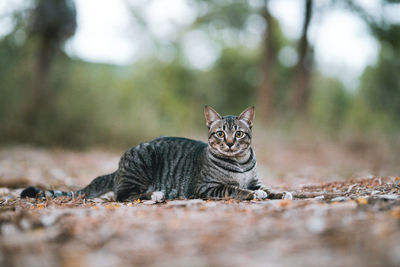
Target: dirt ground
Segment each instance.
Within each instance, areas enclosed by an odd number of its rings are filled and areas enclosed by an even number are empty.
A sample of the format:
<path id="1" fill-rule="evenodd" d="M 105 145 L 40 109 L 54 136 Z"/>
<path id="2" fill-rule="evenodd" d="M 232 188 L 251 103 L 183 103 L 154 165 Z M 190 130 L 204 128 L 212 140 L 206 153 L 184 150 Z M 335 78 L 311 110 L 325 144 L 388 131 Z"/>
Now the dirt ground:
<path id="1" fill-rule="evenodd" d="M 400 266 L 400 179 L 397 175 L 398 167 L 392 160 L 393 156 L 385 147 L 371 148 L 331 145 L 322 146 L 316 143 L 283 144 L 271 141 L 269 146 L 257 150 L 260 178 L 278 192 L 288 190 L 296 197 L 292 200 L 236 201 L 175 200 L 157 204 L 150 201 L 123 203 L 114 202 L 111 195 L 92 200 L 60 198 L 46 201 L 18 198 L 22 188 L 30 184 L 52 189 L 76 189 L 90 182 L 94 177 L 115 170 L 122 151 L 91 150 L 82 152 L 69 151 L 58 149 L 41 149 L 20 146 L 0 148 L 0 266 L 239 266 Z"/>

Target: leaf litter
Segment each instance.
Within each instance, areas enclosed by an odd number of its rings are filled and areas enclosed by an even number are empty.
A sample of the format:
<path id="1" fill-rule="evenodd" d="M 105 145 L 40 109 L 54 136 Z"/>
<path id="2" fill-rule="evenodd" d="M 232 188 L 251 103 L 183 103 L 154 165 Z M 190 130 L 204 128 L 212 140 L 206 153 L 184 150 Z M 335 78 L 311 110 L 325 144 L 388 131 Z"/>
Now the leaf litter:
<path id="1" fill-rule="evenodd" d="M 0 266 L 7 266 L 172 266 L 322 266 L 400 266 L 400 178 L 389 176 L 372 176 L 370 177 L 299 185 L 295 182 L 283 184 L 272 188 L 275 195 L 287 198 L 248 201 L 224 200 L 171 200 L 160 203 L 152 201 L 115 202 L 112 193 L 92 200 L 81 198 L 70 199 L 66 197 L 42 200 L 18 198 L 22 188 L 13 183 L 9 188 L 5 182 L 0 189 Z M 69 154 L 69 167 L 63 170 L 65 177 L 73 177 L 69 168 L 74 166 L 73 156 Z M 47 157 L 53 161 L 63 162 L 61 153 L 53 158 L 41 150 L 41 160 Z M 51 166 L 40 165 L 35 173 L 51 173 Z M 87 178 L 77 177 L 75 182 L 82 185 L 87 182 Z M 0 169 L 1 179 L 7 174 L 7 170 Z M 86 157 L 96 156 L 96 152 L 87 152 Z M 108 157 L 101 155 L 98 166 Z M 44 177 L 41 182 L 45 184 L 52 177 Z M 85 160 L 85 156 L 80 153 L 77 160 Z M 67 182 L 60 187 L 72 189 Z M 103 168 L 96 167 L 94 173 Z M 22 177 L 17 172 L 14 177 Z M 109 155 L 113 161 L 115 155 Z M 7 179 L 12 180 L 11 174 Z"/>

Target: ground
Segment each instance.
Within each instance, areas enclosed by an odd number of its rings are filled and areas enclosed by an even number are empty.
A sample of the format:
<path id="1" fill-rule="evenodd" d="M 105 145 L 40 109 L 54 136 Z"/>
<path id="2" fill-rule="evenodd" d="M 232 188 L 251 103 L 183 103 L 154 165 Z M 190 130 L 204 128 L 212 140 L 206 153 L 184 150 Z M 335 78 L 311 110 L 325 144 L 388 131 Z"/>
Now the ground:
<path id="1" fill-rule="evenodd" d="M 293 193 L 294 200 L 234 201 L 176 200 L 159 203 L 149 201 L 122 203 L 113 202 L 111 195 L 92 200 L 60 198 L 51 200 L 19 199 L 19 194 L 26 185 L 39 185 L 47 188 L 76 189 L 90 182 L 95 176 L 111 172 L 116 168 L 121 151 L 93 150 L 77 152 L 58 149 L 41 149 L 20 146 L 0 148 L 0 266 L 246 266 L 400 266 L 400 179 L 396 174 L 397 168 L 391 161 L 392 155 L 384 148 L 356 148 L 349 146 L 297 144 L 292 146 L 271 142 L 269 146 L 257 150 L 260 173 L 264 183 L 269 184 L 277 192 L 287 190 Z"/>

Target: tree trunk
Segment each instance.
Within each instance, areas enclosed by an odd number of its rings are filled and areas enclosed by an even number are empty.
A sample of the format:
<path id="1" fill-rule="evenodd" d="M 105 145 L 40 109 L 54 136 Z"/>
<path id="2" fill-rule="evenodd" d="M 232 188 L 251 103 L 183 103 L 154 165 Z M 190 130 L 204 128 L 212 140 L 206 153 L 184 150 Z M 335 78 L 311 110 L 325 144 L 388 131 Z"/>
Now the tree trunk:
<path id="1" fill-rule="evenodd" d="M 262 64 L 263 74 L 263 80 L 258 89 L 257 96 L 257 104 L 258 112 L 263 119 L 264 120 L 270 120 L 274 115 L 274 91 L 275 77 L 276 57 L 278 48 L 275 41 L 274 31 L 274 27 L 276 27 L 274 18 L 273 18 L 268 9 L 268 0 L 265 0 L 265 4 L 262 11 L 262 15 L 267 25 L 264 35 L 263 50 L 263 60 Z"/>
<path id="2" fill-rule="evenodd" d="M 295 113 L 306 114 L 307 108 L 310 92 L 310 86 L 311 70 L 310 72 L 311 65 L 308 59 L 309 45 L 307 35 L 310 22 L 312 15 L 312 0 L 305 0 L 305 16 L 302 31 L 302 35 L 299 41 L 298 50 L 299 59 L 296 67 L 295 68 L 295 76 L 292 86 L 291 105 Z"/>
<path id="3" fill-rule="evenodd" d="M 35 125 L 41 109 L 46 103 L 49 99 L 48 98 L 49 94 L 47 84 L 51 64 L 55 51 L 54 45 L 50 39 L 45 37 L 40 40 L 37 59 L 35 64 L 35 68 L 33 80 L 28 92 L 28 97 L 24 113 L 24 123 L 28 130 Z"/>

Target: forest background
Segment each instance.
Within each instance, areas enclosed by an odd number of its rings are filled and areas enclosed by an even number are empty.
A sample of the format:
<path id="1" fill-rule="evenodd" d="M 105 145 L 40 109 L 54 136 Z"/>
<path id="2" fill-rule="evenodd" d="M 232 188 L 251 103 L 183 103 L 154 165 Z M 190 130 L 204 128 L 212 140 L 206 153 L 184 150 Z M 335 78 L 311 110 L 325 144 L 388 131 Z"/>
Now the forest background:
<path id="1" fill-rule="evenodd" d="M 332 266 L 400 266 L 400 1 L 385 0 L 73 0 L 0 0 L 0 266 Z M 223 115 L 237 115 L 248 106 L 256 106 L 253 144 L 257 157 L 258 175 L 263 183 L 277 192 L 290 191 L 295 198 L 244 201 L 222 200 L 168 200 L 162 203 L 151 201 L 115 202 L 111 193 L 96 199 L 74 198 L 36 199 L 19 197 L 24 187 L 31 186 L 54 190 L 76 190 L 90 183 L 94 177 L 115 171 L 121 154 L 132 146 L 162 135 L 189 137 L 206 141 L 207 133 L 203 111 L 204 105 L 210 105 Z M 115 20 L 122 21 L 122 25 L 115 25 Z"/>
<path id="2" fill-rule="evenodd" d="M 298 37 L 287 36 L 282 29 L 280 18 L 272 12 L 277 1 L 213 0 L 197 0 L 177 1 L 185 5 L 186 19 L 172 18 L 172 30 L 162 33 L 146 15 L 157 1 L 124 1 L 124 6 L 129 14 L 130 27 L 126 34 L 141 55 L 124 64 L 110 64 L 89 62 L 69 52 L 69 44 L 79 27 L 79 6 L 71 0 L 34 0 L 30 1 L 14 1 L 2 4 L 0 22 L 3 26 L 0 43 L 0 140 L 2 144 L 28 143 L 36 145 L 81 148 L 94 146 L 126 148 L 140 142 L 162 135 L 205 137 L 203 110 L 205 104 L 211 105 L 222 114 L 237 114 L 248 106 L 255 105 L 257 112 L 256 128 L 260 131 L 259 136 L 275 133 L 288 138 L 303 132 L 312 139 L 315 133 L 357 147 L 376 142 L 385 142 L 394 148 L 399 148 L 400 106 L 400 27 L 398 16 L 393 15 L 400 7 L 399 1 L 390 0 L 374 1 L 295 1 L 302 9 L 301 31 Z M 346 66 L 320 66 L 314 48 L 319 36 L 310 41 L 310 29 L 334 12 L 339 12 L 356 20 L 374 41 L 376 58 L 372 58 L 360 75 L 346 81 Z M 337 38 L 337 45 L 346 45 L 347 40 Z M 353 54 L 364 52 L 356 49 Z M 89 43 L 94 47 L 100 44 Z M 92 3 L 95 13 L 96 4 Z"/>

